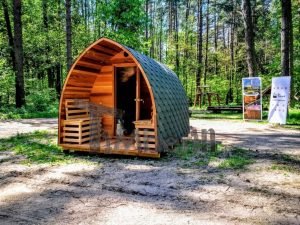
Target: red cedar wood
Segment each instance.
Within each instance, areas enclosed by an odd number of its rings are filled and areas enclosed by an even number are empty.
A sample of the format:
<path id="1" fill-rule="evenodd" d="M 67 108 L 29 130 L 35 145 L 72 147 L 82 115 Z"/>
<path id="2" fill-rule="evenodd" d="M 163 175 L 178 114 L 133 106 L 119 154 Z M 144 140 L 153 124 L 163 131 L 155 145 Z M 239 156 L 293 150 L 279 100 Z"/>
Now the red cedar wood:
<path id="1" fill-rule="evenodd" d="M 77 87 L 78 85 L 86 87 L 92 86 L 95 82 L 97 77 L 94 73 L 86 71 L 80 73 L 84 75 L 78 75 L 78 70 L 75 70 L 75 66 L 80 64 L 83 60 L 87 53 L 94 49 L 100 50 L 105 52 L 108 48 L 107 54 L 112 54 L 113 52 L 116 54 L 123 51 L 129 55 L 128 60 L 122 61 L 122 59 L 118 58 L 114 60 L 110 60 L 113 66 L 120 66 L 122 67 L 126 65 L 129 66 L 135 65 L 139 70 L 144 78 L 149 89 L 153 110 L 153 124 L 155 128 L 157 127 L 156 112 L 156 107 L 152 90 L 152 88 L 144 71 L 142 67 L 129 51 L 126 50 L 123 46 L 116 42 L 106 38 L 102 38 L 92 44 L 82 52 L 70 69 L 63 87 L 60 101 L 59 110 L 59 125 L 60 131 L 58 135 L 58 142 L 61 146 L 66 147 L 66 145 L 61 144 L 61 137 L 62 119 L 64 114 L 64 99 L 68 98 L 72 98 L 71 93 L 66 96 L 66 90 L 71 90 L 67 88 L 71 85 Z M 156 141 L 155 140 L 155 144 L 157 148 L 157 129 L 154 129 Z M 73 98 L 84 98 L 77 92 Z M 91 65 L 91 68 L 95 68 L 95 65 Z M 113 90 L 112 94 L 115 95 L 115 90 Z M 107 61 L 107 57 L 102 61 Z M 86 79 L 86 76 L 89 76 L 89 79 Z M 103 54 L 95 54 L 99 56 Z M 84 64 L 88 66 L 88 62 Z M 114 129 L 114 122 L 113 124 L 113 131 Z M 75 79 L 72 77 L 77 76 Z M 113 95 L 113 100 L 115 97 Z M 115 83 L 113 80 L 113 84 Z M 96 75 L 102 74 L 101 73 Z"/>

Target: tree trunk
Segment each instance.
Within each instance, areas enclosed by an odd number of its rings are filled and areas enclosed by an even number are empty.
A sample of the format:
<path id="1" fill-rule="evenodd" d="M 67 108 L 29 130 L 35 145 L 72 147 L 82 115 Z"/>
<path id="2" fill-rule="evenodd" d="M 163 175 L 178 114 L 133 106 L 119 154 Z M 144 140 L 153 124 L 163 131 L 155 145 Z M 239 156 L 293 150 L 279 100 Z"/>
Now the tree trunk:
<path id="1" fill-rule="evenodd" d="M 179 59 L 179 42 L 178 44 L 179 40 L 178 33 L 179 28 L 178 21 L 178 10 L 177 1 L 175 1 L 174 4 L 174 19 L 175 35 L 175 39 L 174 37 L 175 41 L 175 70 L 178 77 L 179 75 L 179 62 L 180 64 Z"/>
<path id="2" fill-rule="evenodd" d="M 244 23 L 245 33 L 245 42 L 246 46 L 247 58 L 248 71 L 249 77 L 252 77 L 257 75 L 257 68 L 256 64 L 255 51 L 254 36 L 252 18 L 251 5 L 250 0 L 242 0 L 242 10 Z"/>
<path id="3" fill-rule="evenodd" d="M 5 20 L 7 33 L 8 37 L 8 42 L 10 49 L 10 54 L 12 66 L 14 71 L 16 71 L 15 65 L 16 65 L 15 59 L 14 44 L 12 30 L 10 20 L 8 8 L 6 0 L 2 0 L 3 11 Z"/>
<path id="4" fill-rule="evenodd" d="M 226 104 L 233 102 L 233 88 L 232 86 L 234 74 L 234 66 L 235 68 L 234 62 L 235 58 L 234 51 L 234 41 L 235 23 L 235 14 L 233 11 L 231 27 L 230 32 L 230 66 L 229 83 L 229 89 L 226 98 Z"/>
<path id="5" fill-rule="evenodd" d="M 226 36 L 225 32 L 226 34 L 225 29 L 225 22 L 223 22 L 222 27 L 222 33 L 223 45 L 224 51 L 226 48 Z"/>
<path id="6" fill-rule="evenodd" d="M 214 12 L 215 10 L 214 15 L 214 50 L 215 54 L 214 58 L 215 64 L 215 75 L 219 74 L 218 73 L 218 59 L 217 55 L 218 45 L 218 22 L 217 7 L 217 3 L 216 3 L 217 1 L 215 0 L 214 3 Z"/>
<path id="7" fill-rule="evenodd" d="M 160 8 L 160 21 L 159 19 L 160 23 L 159 39 L 159 61 L 162 62 L 162 58 L 163 44 L 163 39 L 162 41 L 163 37 L 163 10 L 164 9 Z"/>
<path id="8" fill-rule="evenodd" d="M 188 21 L 190 13 L 190 0 L 186 0 L 186 4 L 185 19 L 185 30 L 184 49 L 183 70 L 184 78 L 183 82 L 186 93 L 187 91 L 187 73 L 188 75 L 187 66 L 187 62 L 189 53 L 188 48 L 189 50 L 188 46 L 189 32 Z"/>
<path id="9" fill-rule="evenodd" d="M 65 1 L 66 13 L 66 45 L 67 49 L 66 53 L 67 61 L 67 70 L 69 71 L 72 65 L 72 29 L 71 24 L 72 26 L 71 19 L 71 0 L 67 0 Z"/>
<path id="10" fill-rule="evenodd" d="M 21 8 L 22 10 L 21 1 L 22 0 L 14 0 L 13 3 L 14 25 L 14 48 L 16 64 L 16 75 L 15 80 L 16 96 L 16 107 L 19 108 L 25 105 L 25 91 L 24 84 L 23 63 L 23 48 L 22 31 Z"/>
<path id="11" fill-rule="evenodd" d="M 146 20 L 145 33 L 145 37 L 146 41 L 148 41 L 149 35 L 149 0 L 146 0 L 145 2 L 145 6 Z"/>
<path id="12" fill-rule="evenodd" d="M 56 82 L 55 86 L 58 99 L 60 99 L 61 87 L 61 76 L 62 72 L 61 65 L 60 63 L 57 63 L 56 68 Z"/>
<path id="13" fill-rule="evenodd" d="M 171 36 L 173 31 L 173 0 L 169 0 L 168 2 L 169 14 L 169 27 L 168 32 L 169 30 L 169 36 Z"/>
<path id="14" fill-rule="evenodd" d="M 149 11 L 150 15 L 150 34 L 149 39 L 151 40 L 150 53 L 150 57 L 153 58 L 154 58 L 155 52 L 155 31 L 154 20 L 155 6 L 155 2 L 151 3 L 150 2 L 150 7 Z"/>
<path id="15" fill-rule="evenodd" d="M 196 79 L 195 86 L 196 94 L 194 102 L 194 107 L 196 104 L 198 99 L 197 98 L 197 90 L 201 83 L 202 73 L 202 60 L 203 56 L 202 51 L 203 31 L 203 19 L 202 4 L 202 0 L 198 0 L 198 4 L 197 21 L 197 61 L 198 65 L 197 66 Z"/>
<path id="16" fill-rule="evenodd" d="M 203 33 L 203 19 L 202 4 L 202 0 L 198 0 L 198 32 L 197 37 L 198 35 L 197 42 L 197 62 L 198 62 L 196 78 L 196 89 L 199 85 L 200 86 L 201 81 L 202 69 L 202 60 L 203 56 L 202 51 Z"/>
<path id="17" fill-rule="evenodd" d="M 49 28 L 48 13 L 48 9 L 47 0 L 43 0 L 42 3 L 42 10 L 43 18 L 44 32 L 46 33 L 45 50 L 46 61 L 45 62 L 47 68 L 46 71 L 47 71 L 48 85 L 49 88 L 53 88 L 54 86 L 54 70 L 52 67 L 51 62 L 49 58 L 50 47 L 49 42 L 50 44 L 49 37 Z"/>
<path id="18" fill-rule="evenodd" d="M 204 73 L 204 85 L 206 85 L 207 76 L 208 64 L 208 48 L 209 32 L 209 0 L 207 0 L 207 4 L 206 8 L 207 6 L 206 13 L 206 35 L 205 56 Z"/>
<path id="19" fill-rule="evenodd" d="M 281 75 L 284 76 L 289 76 L 291 71 L 290 70 L 290 45 L 291 37 L 290 33 L 291 29 L 290 25 L 291 23 L 291 0 L 281 0 L 281 8 L 282 12 L 281 23 Z"/>

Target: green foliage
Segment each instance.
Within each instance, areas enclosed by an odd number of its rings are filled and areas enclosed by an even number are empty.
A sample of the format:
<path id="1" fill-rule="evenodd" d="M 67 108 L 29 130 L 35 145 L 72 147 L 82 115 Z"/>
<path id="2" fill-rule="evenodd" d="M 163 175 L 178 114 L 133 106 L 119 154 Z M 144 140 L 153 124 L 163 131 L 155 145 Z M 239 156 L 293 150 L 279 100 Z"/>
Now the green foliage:
<path id="1" fill-rule="evenodd" d="M 29 111 L 33 112 L 38 111 L 36 112 L 41 112 L 46 111 L 46 109 L 50 106 L 48 105 L 53 105 L 58 106 L 56 96 L 50 93 L 54 93 L 56 92 L 52 89 L 45 89 L 43 90 L 36 90 L 30 93 L 27 97 L 27 106 L 29 110 Z M 54 101 L 54 105 L 53 103 Z"/>
<path id="2" fill-rule="evenodd" d="M 290 109 L 288 114 L 287 123 L 289 125 L 296 125 L 300 126 L 300 109 Z"/>
<path id="3" fill-rule="evenodd" d="M 50 105 L 44 110 L 46 111 L 37 111 L 32 107 L 25 108 L 27 107 L 17 108 L 17 109 L 13 106 L 2 108 L 0 111 L 0 120 L 13 119 L 21 119 L 40 118 L 54 118 L 58 117 L 58 104 L 57 102 L 55 103 Z"/>
<path id="4" fill-rule="evenodd" d="M 189 160 L 196 155 L 196 153 L 204 149 L 202 148 L 204 147 L 201 142 L 191 141 L 185 141 L 184 144 L 180 145 L 176 147 L 173 153 L 175 156 L 176 157 L 183 160 Z"/>
<path id="5" fill-rule="evenodd" d="M 243 119 L 243 117 L 242 113 L 230 112 L 212 113 L 204 111 L 204 107 L 201 112 L 200 110 L 198 113 L 194 113 L 192 114 L 192 118 L 197 119 L 235 119 L 239 120 Z M 293 108 L 291 109 L 290 107 L 289 111 L 286 125 L 282 125 L 283 127 L 295 129 L 300 129 L 300 109 Z M 268 111 L 263 111 L 263 120 L 266 121 L 268 117 Z M 194 110 L 194 108 L 190 108 L 190 110 Z M 269 102 L 265 103 L 269 105 Z"/>
<path id="6" fill-rule="evenodd" d="M 53 118 L 58 116 L 58 101 L 54 90 L 46 88 L 41 90 L 38 90 L 34 88 L 30 88 L 31 92 L 28 95 L 26 99 L 27 103 L 25 107 L 20 108 L 16 108 L 10 104 L 0 108 L 0 120 L 9 119 L 44 118 Z"/>
<path id="7" fill-rule="evenodd" d="M 197 68 L 202 68 L 202 76 L 201 85 L 204 85 L 204 57 L 201 65 L 197 60 L 197 0 L 190 0 L 189 14 L 186 19 L 186 1 L 176 1 L 178 21 L 178 41 L 176 38 L 174 6 L 170 7 L 170 1 L 120 0 L 89 0 L 85 1 L 73 0 L 72 5 L 72 47 L 74 59 L 92 42 L 104 36 L 136 49 L 165 64 L 175 71 L 182 82 L 191 105 L 195 96 L 195 77 Z M 23 0 L 22 6 L 25 88 L 29 107 L 35 107 L 32 101 L 37 101 L 36 110 L 45 110 L 49 99 L 55 99 L 57 95 L 54 90 L 57 77 L 56 64 L 61 66 L 61 83 L 67 75 L 65 63 L 66 59 L 65 22 L 65 7 L 63 1 L 49 0 Z M 211 86 L 212 91 L 218 93 L 221 97 L 221 105 L 225 104 L 229 88 L 233 90 L 233 101 L 228 104 L 241 104 L 241 78 L 247 76 L 246 55 L 243 22 L 239 4 L 222 1 L 216 1 L 216 5 L 211 4 L 207 8 L 207 2 L 203 1 L 203 16 L 204 28 L 206 24 L 206 9 L 209 8 L 210 15 L 208 51 L 207 78 L 206 84 Z M 256 1 L 253 5 L 255 13 L 255 42 L 259 73 L 263 81 L 263 88 L 270 86 L 272 77 L 280 75 L 280 40 L 281 10 L 280 1 Z M 0 29 L 0 87 L 0 108 L 7 107 L 15 103 L 15 82 L 5 26 Z M 300 23 L 299 4 L 298 0 L 292 0 L 292 7 L 294 38 L 294 74 L 293 84 L 296 95 L 300 98 L 300 44 Z M 230 52 L 230 31 L 234 21 L 234 36 L 233 63 Z M 214 43 L 215 27 L 214 15 L 218 17 L 217 26 L 218 30 L 217 43 Z M 13 24 L 12 1 L 7 1 L 12 25 Z M 203 28 L 203 56 L 205 56 L 205 44 L 206 34 Z M 0 12 L 0 23 L 5 25 L 3 11 L 1 7 Z M 41 97 L 48 88 L 50 96 Z M 176 69 L 176 58 L 178 52 L 179 67 Z M 148 2 L 148 14 L 144 11 Z M 212 104 L 216 104 L 214 98 Z"/>
<path id="8" fill-rule="evenodd" d="M 226 169 L 243 169 L 248 165 L 253 163 L 254 161 L 252 158 L 251 160 L 247 154 L 246 154 L 244 150 L 238 149 L 236 150 L 234 150 L 231 155 L 227 158 L 224 159 L 218 166 L 219 168 Z"/>
<path id="9" fill-rule="evenodd" d="M 88 157 L 78 157 L 74 155 L 67 155 L 62 152 L 61 148 L 57 146 L 56 142 L 57 138 L 56 134 L 51 133 L 47 132 L 38 131 L 32 133 L 24 134 L 20 134 L 16 136 L 10 138 L 4 139 L 0 139 L 0 151 L 12 151 L 17 154 L 25 157 L 23 161 L 24 164 L 53 164 L 51 165 L 74 163 L 93 163 L 88 161 Z"/>
<path id="10" fill-rule="evenodd" d="M 172 154 L 175 157 L 185 161 L 187 166 L 207 167 L 208 166 L 214 167 L 222 169 L 242 169 L 246 168 L 246 166 L 255 162 L 251 157 L 249 152 L 243 149 L 237 148 L 227 149 L 220 145 L 217 145 L 217 150 L 213 151 L 205 150 L 204 145 L 201 141 L 187 141 L 183 144 L 176 147 Z"/>
<path id="11" fill-rule="evenodd" d="M 144 27 L 146 16 L 145 18 L 145 13 L 143 10 L 143 1 L 139 0 L 122 0 L 124 1 L 116 0 L 112 0 L 108 6 L 109 8 L 109 23 L 111 23 L 111 30 L 108 30 L 106 33 L 107 36 L 123 44 L 134 48 L 138 50 L 142 50 L 141 47 L 141 43 Z"/>
<path id="12" fill-rule="evenodd" d="M 239 119 L 237 120 L 243 119 L 243 117 L 242 113 L 227 112 L 217 113 L 210 113 L 204 112 L 202 113 L 192 114 L 192 118 L 199 119 Z"/>
<path id="13" fill-rule="evenodd" d="M 292 173 L 298 173 L 298 174 L 300 173 L 300 169 L 295 166 L 289 165 L 288 164 L 274 163 L 270 168 L 271 170 L 282 171 Z"/>

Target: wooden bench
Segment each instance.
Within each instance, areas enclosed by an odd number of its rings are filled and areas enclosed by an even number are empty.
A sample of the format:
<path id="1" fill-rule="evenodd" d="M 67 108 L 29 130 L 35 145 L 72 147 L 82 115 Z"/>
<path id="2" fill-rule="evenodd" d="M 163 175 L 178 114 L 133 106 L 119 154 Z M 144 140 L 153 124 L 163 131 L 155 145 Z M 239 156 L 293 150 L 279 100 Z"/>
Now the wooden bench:
<path id="1" fill-rule="evenodd" d="M 154 125 L 152 121 L 153 120 L 139 120 L 134 122 L 136 130 L 135 132 L 136 148 L 139 150 L 152 150 L 156 148 L 156 141 Z"/>
<path id="2" fill-rule="evenodd" d="M 96 131 L 92 131 L 91 126 L 93 123 L 100 122 L 100 127 L 101 125 L 101 118 L 99 118 L 100 121 L 92 121 L 90 117 L 89 112 L 88 106 L 89 100 L 87 99 L 66 99 L 65 102 L 66 116 L 66 120 L 63 121 L 63 132 L 62 134 L 64 143 L 75 144 L 85 144 L 90 141 L 92 135 L 99 133 Z"/>
<path id="3" fill-rule="evenodd" d="M 243 108 L 242 106 L 209 106 L 208 108 L 207 106 L 207 111 L 211 111 L 215 113 L 221 113 L 223 111 L 231 111 L 242 112 Z"/>

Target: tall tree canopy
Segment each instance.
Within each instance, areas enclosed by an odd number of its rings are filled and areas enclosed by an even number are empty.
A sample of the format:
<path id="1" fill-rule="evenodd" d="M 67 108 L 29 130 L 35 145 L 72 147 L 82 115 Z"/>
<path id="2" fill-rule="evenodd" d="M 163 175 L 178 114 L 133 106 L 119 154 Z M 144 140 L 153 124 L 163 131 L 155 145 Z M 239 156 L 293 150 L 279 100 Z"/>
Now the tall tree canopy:
<path id="1" fill-rule="evenodd" d="M 262 76 L 265 87 L 269 85 L 272 77 L 282 75 L 293 75 L 293 92 L 296 96 L 300 86 L 300 2 L 296 0 L 229 0 L 90 0 L 33 0 L 13 1 L 1 0 L 0 9 L 0 55 L 0 107 L 11 105 L 23 106 L 26 99 L 29 105 L 32 101 L 37 101 L 37 96 L 48 96 L 50 102 L 55 100 L 59 95 L 62 83 L 72 62 L 88 44 L 104 36 L 113 39 L 138 50 L 166 64 L 175 71 L 183 83 L 184 87 L 191 102 L 195 99 L 196 86 L 205 84 L 210 86 L 213 91 L 218 92 L 227 103 L 233 102 L 237 104 L 241 102 L 241 78 L 249 76 Z"/>

